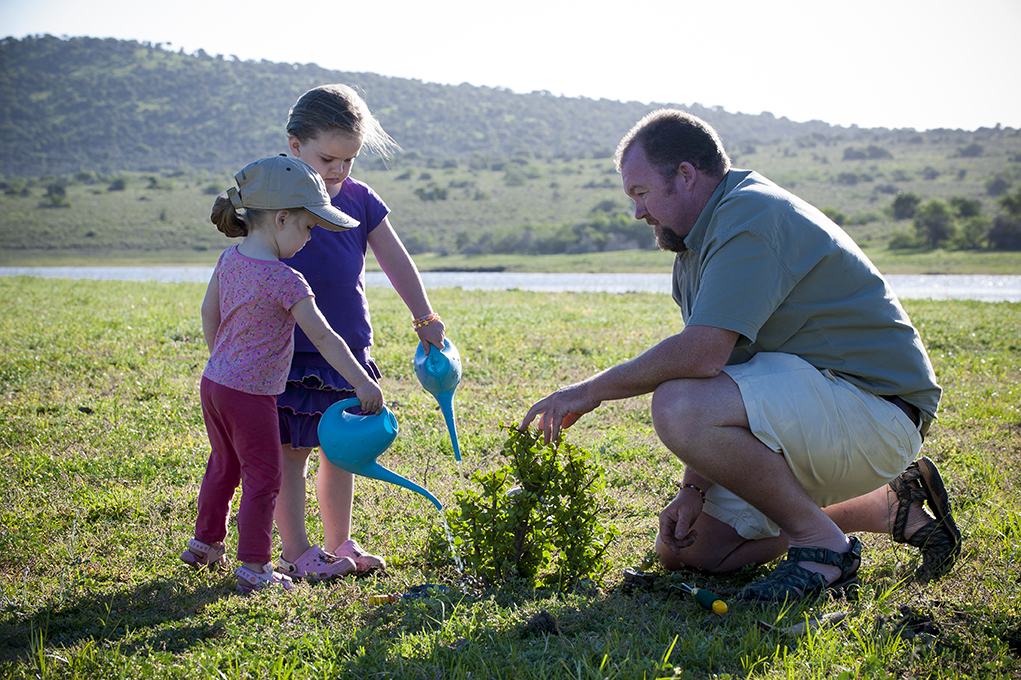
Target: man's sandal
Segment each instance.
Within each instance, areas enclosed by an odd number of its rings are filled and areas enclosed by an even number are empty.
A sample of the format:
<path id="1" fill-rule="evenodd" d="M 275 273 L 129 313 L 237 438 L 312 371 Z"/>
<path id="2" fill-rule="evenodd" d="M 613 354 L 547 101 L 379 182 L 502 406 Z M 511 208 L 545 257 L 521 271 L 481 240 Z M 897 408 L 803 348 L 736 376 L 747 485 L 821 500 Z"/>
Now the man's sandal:
<path id="1" fill-rule="evenodd" d="M 823 548 L 798 547 L 789 549 L 787 555 L 768 576 L 747 586 L 736 594 L 736 599 L 755 601 L 762 603 L 779 602 L 793 602 L 828 592 L 838 595 L 854 596 L 860 583 L 857 575 L 861 562 L 861 543 L 855 536 L 849 536 L 850 550 L 844 554 Z M 832 583 L 828 583 L 822 574 L 810 571 L 798 565 L 799 562 L 812 562 L 840 567 L 840 576 Z"/>
<path id="2" fill-rule="evenodd" d="M 949 497 L 940 474 L 934 462 L 924 456 L 909 465 L 903 473 L 889 483 L 890 488 L 898 498 L 897 514 L 891 527 L 891 536 L 894 541 L 920 548 L 922 561 L 916 573 L 917 578 L 924 582 L 940 578 L 951 570 L 961 550 L 962 537 L 952 515 Z M 924 501 L 935 518 L 909 537 L 904 537 L 911 505 L 916 501 Z"/>
<path id="3" fill-rule="evenodd" d="M 225 546 L 221 543 L 207 544 L 193 538 L 188 541 L 188 548 L 181 556 L 182 561 L 197 569 L 204 568 L 214 570 L 225 566 L 227 562 Z"/>

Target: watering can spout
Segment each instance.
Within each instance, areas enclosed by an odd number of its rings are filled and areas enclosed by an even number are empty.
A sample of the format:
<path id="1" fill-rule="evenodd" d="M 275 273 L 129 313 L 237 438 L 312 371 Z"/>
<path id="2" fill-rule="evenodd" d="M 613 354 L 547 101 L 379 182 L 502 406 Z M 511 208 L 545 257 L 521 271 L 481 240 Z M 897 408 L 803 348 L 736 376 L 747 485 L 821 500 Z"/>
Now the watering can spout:
<path id="1" fill-rule="evenodd" d="M 458 351 L 447 337 L 442 348 L 434 347 L 427 353 L 423 345 L 419 343 L 413 361 L 415 373 L 423 387 L 436 398 L 444 417 L 451 440 L 456 462 L 461 460 L 453 407 L 453 395 L 460 382 L 462 372 L 461 361 Z"/>
<path id="2" fill-rule="evenodd" d="M 442 510 L 442 504 L 427 490 L 404 477 L 375 462 L 363 467 L 355 472 L 358 474 L 394 484 L 419 493 L 435 505 L 438 510 Z"/>
<path id="3" fill-rule="evenodd" d="M 320 446 L 328 461 L 335 466 L 351 473 L 373 478 L 399 485 L 422 495 L 432 502 L 438 509 L 443 509 L 438 500 L 424 488 L 391 471 L 377 462 L 376 458 L 388 448 L 397 436 L 398 428 L 396 419 L 387 407 L 378 415 L 361 415 L 349 413 L 346 409 L 358 406 L 360 401 L 352 398 L 335 403 L 323 413 L 318 428 Z"/>

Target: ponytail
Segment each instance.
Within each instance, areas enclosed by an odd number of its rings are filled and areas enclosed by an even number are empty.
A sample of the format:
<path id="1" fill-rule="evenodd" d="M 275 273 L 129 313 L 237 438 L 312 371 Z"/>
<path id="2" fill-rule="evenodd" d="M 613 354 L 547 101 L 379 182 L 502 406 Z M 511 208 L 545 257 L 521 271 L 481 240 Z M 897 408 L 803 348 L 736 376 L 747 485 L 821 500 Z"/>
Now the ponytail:
<path id="1" fill-rule="evenodd" d="M 210 220 L 217 228 L 221 232 L 230 238 L 248 236 L 249 228 L 245 218 L 239 215 L 233 204 L 225 192 L 217 196 L 211 211 Z"/>

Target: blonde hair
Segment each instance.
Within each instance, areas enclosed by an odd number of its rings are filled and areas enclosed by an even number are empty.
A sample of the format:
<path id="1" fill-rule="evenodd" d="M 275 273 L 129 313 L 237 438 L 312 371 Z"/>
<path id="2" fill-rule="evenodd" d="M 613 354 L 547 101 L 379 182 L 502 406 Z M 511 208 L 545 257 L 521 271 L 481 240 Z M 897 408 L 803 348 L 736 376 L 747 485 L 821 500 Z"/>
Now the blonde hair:
<path id="1" fill-rule="evenodd" d="M 401 150 L 400 146 L 385 132 L 377 119 L 373 116 L 366 103 L 351 87 L 343 84 L 329 84 L 310 89 L 301 96 L 290 110 L 286 127 L 287 135 L 303 142 L 318 138 L 320 134 L 338 131 L 344 132 L 360 140 L 366 149 L 381 156 L 388 157 Z"/>

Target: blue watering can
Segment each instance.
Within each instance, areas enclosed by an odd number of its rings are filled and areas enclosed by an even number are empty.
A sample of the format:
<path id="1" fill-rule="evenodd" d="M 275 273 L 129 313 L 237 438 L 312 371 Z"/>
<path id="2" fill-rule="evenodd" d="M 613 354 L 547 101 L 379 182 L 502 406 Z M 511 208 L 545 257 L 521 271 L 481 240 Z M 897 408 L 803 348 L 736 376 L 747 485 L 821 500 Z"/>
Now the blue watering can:
<path id="1" fill-rule="evenodd" d="M 458 351 L 449 339 L 445 338 L 443 349 L 433 347 L 427 355 L 422 343 L 419 343 L 413 360 L 414 370 L 422 386 L 436 398 L 443 414 L 452 443 L 456 461 L 461 460 L 453 408 L 453 395 L 461 379 L 462 372 L 461 361 Z"/>
<path id="2" fill-rule="evenodd" d="M 357 415 L 349 412 L 345 409 L 358 406 L 360 402 L 354 397 L 333 404 L 323 413 L 318 428 L 320 446 L 330 463 L 348 472 L 396 484 L 423 495 L 442 511 L 442 505 L 428 490 L 393 472 L 377 462 L 376 458 L 392 444 L 398 433 L 397 420 L 386 406 L 379 415 Z"/>

